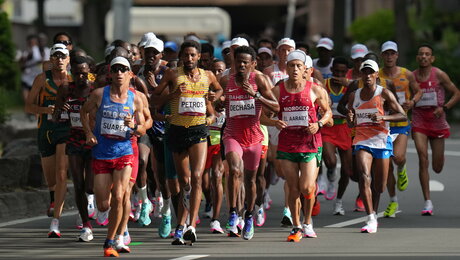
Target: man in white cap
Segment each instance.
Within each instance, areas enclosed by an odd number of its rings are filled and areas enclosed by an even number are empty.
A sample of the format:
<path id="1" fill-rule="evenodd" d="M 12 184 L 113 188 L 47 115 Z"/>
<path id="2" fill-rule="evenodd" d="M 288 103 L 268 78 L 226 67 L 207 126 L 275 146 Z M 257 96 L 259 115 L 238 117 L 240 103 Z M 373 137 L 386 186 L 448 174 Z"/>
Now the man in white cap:
<path id="1" fill-rule="evenodd" d="M 331 69 L 333 60 L 333 56 L 332 58 L 333 52 L 334 44 L 332 40 L 330 38 L 324 37 L 319 40 L 316 46 L 318 53 L 318 58 L 314 59 L 313 62 L 313 67 L 318 70 L 320 71 L 323 76 L 324 79 L 328 79 L 328 78 L 332 77 L 332 73 Z"/>
<path id="2" fill-rule="evenodd" d="M 98 210 L 106 213 L 110 208 L 108 231 L 104 246 L 104 256 L 119 256 L 116 248 L 115 235 L 122 219 L 124 206 L 129 198 L 125 191 L 128 189 L 134 158 L 132 145 L 130 139 L 131 135 L 144 135 L 146 131 L 144 116 L 144 103 L 140 96 L 129 90 L 132 76 L 130 62 L 124 57 L 115 57 L 110 64 L 110 75 L 112 79 L 111 85 L 94 90 L 80 112 L 82 125 L 86 136 L 86 143 L 92 146 L 94 181 Z M 129 252 L 129 248 L 119 247 L 119 252 Z M 94 129 L 90 123 L 90 118 L 96 118 Z"/>
<path id="3" fill-rule="evenodd" d="M 347 119 L 350 127 L 355 127 L 355 136 L 353 140 L 354 150 L 356 157 L 356 166 L 359 177 L 359 189 L 368 215 L 366 224 L 361 230 L 362 233 L 376 233 L 378 224 L 376 212 L 378 208 L 380 194 L 385 190 L 390 159 L 393 154 L 392 140 L 389 134 L 388 120 L 394 122 L 407 120 L 406 113 L 390 90 L 377 85 L 377 81 L 379 68 L 376 62 L 372 60 L 367 60 L 362 63 L 361 67 L 363 87 L 350 94 L 348 102 L 348 108 Z M 383 107 L 391 109 L 386 112 Z"/>
<path id="4" fill-rule="evenodd" d="M 421 98 L 422 93 L 418 84 L 412 72 L 403 67 L 397 66 L 398 52 L 398 48 L 396 43 L 392 41 L 388 41 L 382 44 L 381 54 L 384 66 L 379 70 L 379 78 L 382 80 L 390 80 L 394 85 L 399 104 L 404 108 L 407 114 Z M 384 214 L 385 217 L 394 217 L 399 206 L 395 188 L 397 185 L 399 191 L 404 191 L 408 185 L 408 176 L 406 172 L 406 153 L 408 138 L 410 131 L 410 120 L 402 122 L 390 122 L 390 134 L 397 136 L 393 143 L 394 156 L 390 164 L 388 176 L 388 182 L 387 186 L 390 197 L 390 202 Z M 394 168 L 393 163 L 397 166 L 397 183 L 393 172 Z"/>
<path id="5" fill-rule="evenodd" d="M 274 85 L 278 82 L 288 77 L 286 67 L 287 69 L 287 57 L 290 52 L 294 50 L 296 46 L 295 41 L 289 38 L 282 38 L 278 43 L 276 51 L 278 59 L 278 62 L 269 67 L 264 70 L 264 74 L 268 75 L 272 81 Z M 267 127 L 269 136 L 269 148 L 267 161 L 268 160 L 275 168 L 276 173 L 279 177 L 283 177 L 282 167 L 278 159 L 276 159 L 276 154 L 278 142 L 279 131 L 276 127 L 270 126 Z M 292 226 L 292 222 L 291 215 L 287 201 L 288 195 L 288 187 L 285 183 L 285 206 L 283 212 L 283 216 L 281 222 L 282 226 Z M 270 118 L 276 115 L 269 115 Z"/>
<path id="6" fill-rule="evenodd" d="M 38 146 L 41 157 L 42 168 L 51 194 L 54 194 L 54 201 L 51 202 L 48 211 L 48 216 L 53 217 L 48 235 L 51 238 L 60 238 L 61 236 L 59 229 L 59 219 L 61 215 L 64 203 L 67 187 L 66 182 L 67 178 L 68 158 L 65 152 L 66 146 L 65 142 L 67 139 L 69 130 L 67 113 L 63 114 L 63 120 L 56 122 L 51 121 L 54 110 L 56 97 L 58 89 L 62 86 L 67 85 L 72 81 L 71 77 L 67 70 L 70 59 L 68 50 L 64 44 L 58 43 L 53 45 L 50 51 L 50 55 L 51 69 L 43 72 L 36 77 L 33 83 L 32 88 L 27 98 L 25 106 L 25 112 L 38 115 Z"/>
<path id="7" fill-rule="evenodd" d="M 224 41 L 222 44 L 222 49 L 221 53 L 225 63 L 226 68 L 230 68 L 231 64 L 231 60 L 232 60 L 230 52 L 231 41 Z"/>
<path id="8" fill-rule="evenodd" d="M 322 87 L 311 81 L 310 78 L 313 70 L 311 58 L 302 51 L 294 50 L 287 55 L 287 70 L 289 78 L 281 82 L 273 89 L 280 106 L 279 119 L 271 120 L 271 124 L 281 130 L 278 146 L 277 155 L 283 169 L 284 177 L 289 188 L 288 202 L 292 215 L 292 230 L 287 238 L 287 242 L 299 242 L 302 237 L 316 237 L 311 220 L 313 206 L 315 198 L 316 184 L 318 169 L 321 164 L 321 144 L 315 136 L 323 126 L 331 119 L 332 115 L 327 97 L 323 92 Z M 302 226 L 300 220 L 300 201 L 301 195 L 306 198 L 305 211 L 305 220 Z M 322 119 L 317 118 L 316 106 L 320 107 L 324 112 Z"/>
<path id="9" fill-rule="evenodd" d="M 351 57 L 353 64 L 353 68 L 349 69 L 346 75 L 347 80 L 352 80 L 359 79 L 361 75 L 360 71 L 359 69 L 363 60 L 365 55 L 368 53 L 368 49 L 365 45 L 361 44 L 357 44 L 353 45 L 351 49 Z"/>
<path id="10" fill-rule="evenodd" d="M 143 35 L 139 43 L 138 42 L 138 46 L 140 50 L 140 53 L 143 60 L 144 58 L 144 47 L 147 42 L 147 41 L 152 40 L 157 38 L 155 34 L 152 32 L 148 32 L 144 34 Z"/>
<path id="11" fill-rule="evenodd" d="M 266 47 L 262 47 L 258 49 L 257 54 L 257 70 L 263 72 L 265 68 L 269 67 L 269 66 L 273 65 L 273 55 L 271 49 L 270 49 Z"/>

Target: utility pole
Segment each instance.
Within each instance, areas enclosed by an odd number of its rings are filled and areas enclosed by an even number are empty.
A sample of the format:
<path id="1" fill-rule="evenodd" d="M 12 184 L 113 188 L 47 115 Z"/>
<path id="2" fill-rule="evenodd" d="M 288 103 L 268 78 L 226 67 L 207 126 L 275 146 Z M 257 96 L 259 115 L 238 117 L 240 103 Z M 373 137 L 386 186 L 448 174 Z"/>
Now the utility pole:
<path id="1" fill-rule="evenodd" d="M 131 33 L 130 31 L 131 17 L 130 13 L 132 5 L 132 0 L 112 0 L 112 6 L 114 14 L 114 30 L 113 34 L 115 39 L 119 39 L 127 41 L 130 41 L 130 37 Z"/>

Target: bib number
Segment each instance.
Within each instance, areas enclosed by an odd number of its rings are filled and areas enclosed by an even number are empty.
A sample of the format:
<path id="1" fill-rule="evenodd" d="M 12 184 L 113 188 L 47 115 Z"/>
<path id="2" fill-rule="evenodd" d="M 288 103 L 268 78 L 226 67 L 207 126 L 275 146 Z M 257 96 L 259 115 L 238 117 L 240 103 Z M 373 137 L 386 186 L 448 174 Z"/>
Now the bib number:
<path id="1" fill-rule="evenodd" d="M 282 114 L 283 121 L 285 121 L 288 125 L 288 127 L 297 127 L 301 126 L 304 127 L 308 126 L 308 111 L 306 110 L 302 111 L 284 112 Z"/>
<path id="2" fill-rule="evenodd" d="M 375 124 L 375 122 L 371 120 L 371 115 L 378 113 L 378 112 L 377 108 L 373 108 L 369 109 L 356 109 L 355 112 L 356 119 L 357 123 L 357 125 L 374 124 Z"/>
<path id="3" fill-rule="evenodd" d="M 400 92 L 396 92 L 400 106 L 401 105 L 404 103 L 405 103 L 406 99 L 406 93 L 402 91 Z"/>
<path id="4" fill-rule="evenodd" d="M 424 94 L 423 92 L 422 98 L 416 103 L 416 107 L 422 107 L 427 106 L 436 107 L 437 105 L 437 93 L 435 92 L 425 92 Z"/>
<path id="5" fill-rule="evenodd" d="M 179 114 L 183 115 L 192 116 L 201 116 L 206 115 L 206 110 L 205 99 L 202 97 L 181 97 L 179 101 Z"/>
<path id="6" fill-rule="evenodd" d="M 254 99 L 248 99 L 246 100 L 237 100 L 239 101 L 232 100 L 230 101 L 229 110 L 229 116 L 231 117 L 244 116 L 256 116 L 255 101 Z"/>
<path id="7" fill-rule="evenodd" d="M 103 118 L 102 117 L 101 124 L 101 135 L 111 139 L 123 139 L 127 138 L 127 135 L 128 127 L 124 125 L 124 120 L 117 119 Z"/>
<path id="8" fill-rule="evenodd" d="M 70 113 L 70 117 L 71 125 L 73 128 L 82 128 L 82 124 L 80 118 L 80 113 Z"/>

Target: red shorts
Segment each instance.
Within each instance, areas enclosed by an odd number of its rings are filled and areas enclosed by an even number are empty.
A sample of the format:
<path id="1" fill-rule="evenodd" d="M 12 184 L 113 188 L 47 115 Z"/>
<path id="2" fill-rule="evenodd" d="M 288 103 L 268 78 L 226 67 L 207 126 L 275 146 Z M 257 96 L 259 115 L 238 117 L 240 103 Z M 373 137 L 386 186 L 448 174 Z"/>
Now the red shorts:
<path id="1" fill-rule="evenodd" d="M 268 146 L 264 145 L 262 145 L 262 149 L 261 158 L 262 159 L 266 158 L 268 149 Z"/>
<path id="2" fill-rule="evenodd" d="M 214 145 L 208 146 L 207 159 L 206 157 L 205 169 L 207 169 L 211 168 L 212 164 L 212 159 L 215 155 L 219 155 L 220 151 L 220 144 L 218 144 Z"/>
<path id="3" fill-rule="evenodd" d="M 131 139 L 132 143 L 133 153 L 134 158 L 133 159 L 132 170 L 130 180 L 130 182 L 135 183 L 137 178 L 139 166 L 139 151 L 138 147 L 137 138 L 133 138 Z"/>
<path id="4" fill-rule="evenodd" d="M 421 133 L 425 135 L 430 139 L 441 139 L 441 138 L 445 139 L 450 137 L 450 130 L 449 128 L 445 129 L 434 130 L 422 128 L 414 127 L 412 127 L 412 132 L 417 132 Z"/>
<path id="5" fill-rule="evenodd" d="M 115 170 L 120 170 L 126 167 L 127 166 L 133 166 L 134 156 L 132 155 L 126 155 L 119 158 L 106 160 L 100 159 L 94 159 L 93 157 L 92 164 L 93 173 L 96 174 L 110 174 Z"/>
<path id="6" fill-rule="evenodd" d="M 347 150 L 351 149 L 352 144 L 351 131 L 347 124 L 341 124 L 339 125 L 335 125 L 331 127 L 324 127 L 321 129 L 321 133 L 323 141 L 323 142 L 327 142 L 332 144 L 342 150 Z"/>

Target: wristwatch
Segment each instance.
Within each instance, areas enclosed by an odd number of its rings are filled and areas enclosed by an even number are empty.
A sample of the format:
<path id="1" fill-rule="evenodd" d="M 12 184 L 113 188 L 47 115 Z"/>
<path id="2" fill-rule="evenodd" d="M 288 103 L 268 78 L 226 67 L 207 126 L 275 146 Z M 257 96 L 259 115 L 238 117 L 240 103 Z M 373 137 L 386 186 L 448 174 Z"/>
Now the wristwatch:
<path id="1" fill-rule="evenodd" d="M 321 121 L 317 121 L 318 127 L 321 128 L 323 127 L 323 123 Z"/>
<path id="2" fill-rule="evenodd" d="M 259 99 L 261 96 L 260 92 L 256 92 L 254 96 L 255 99 Z"/>

